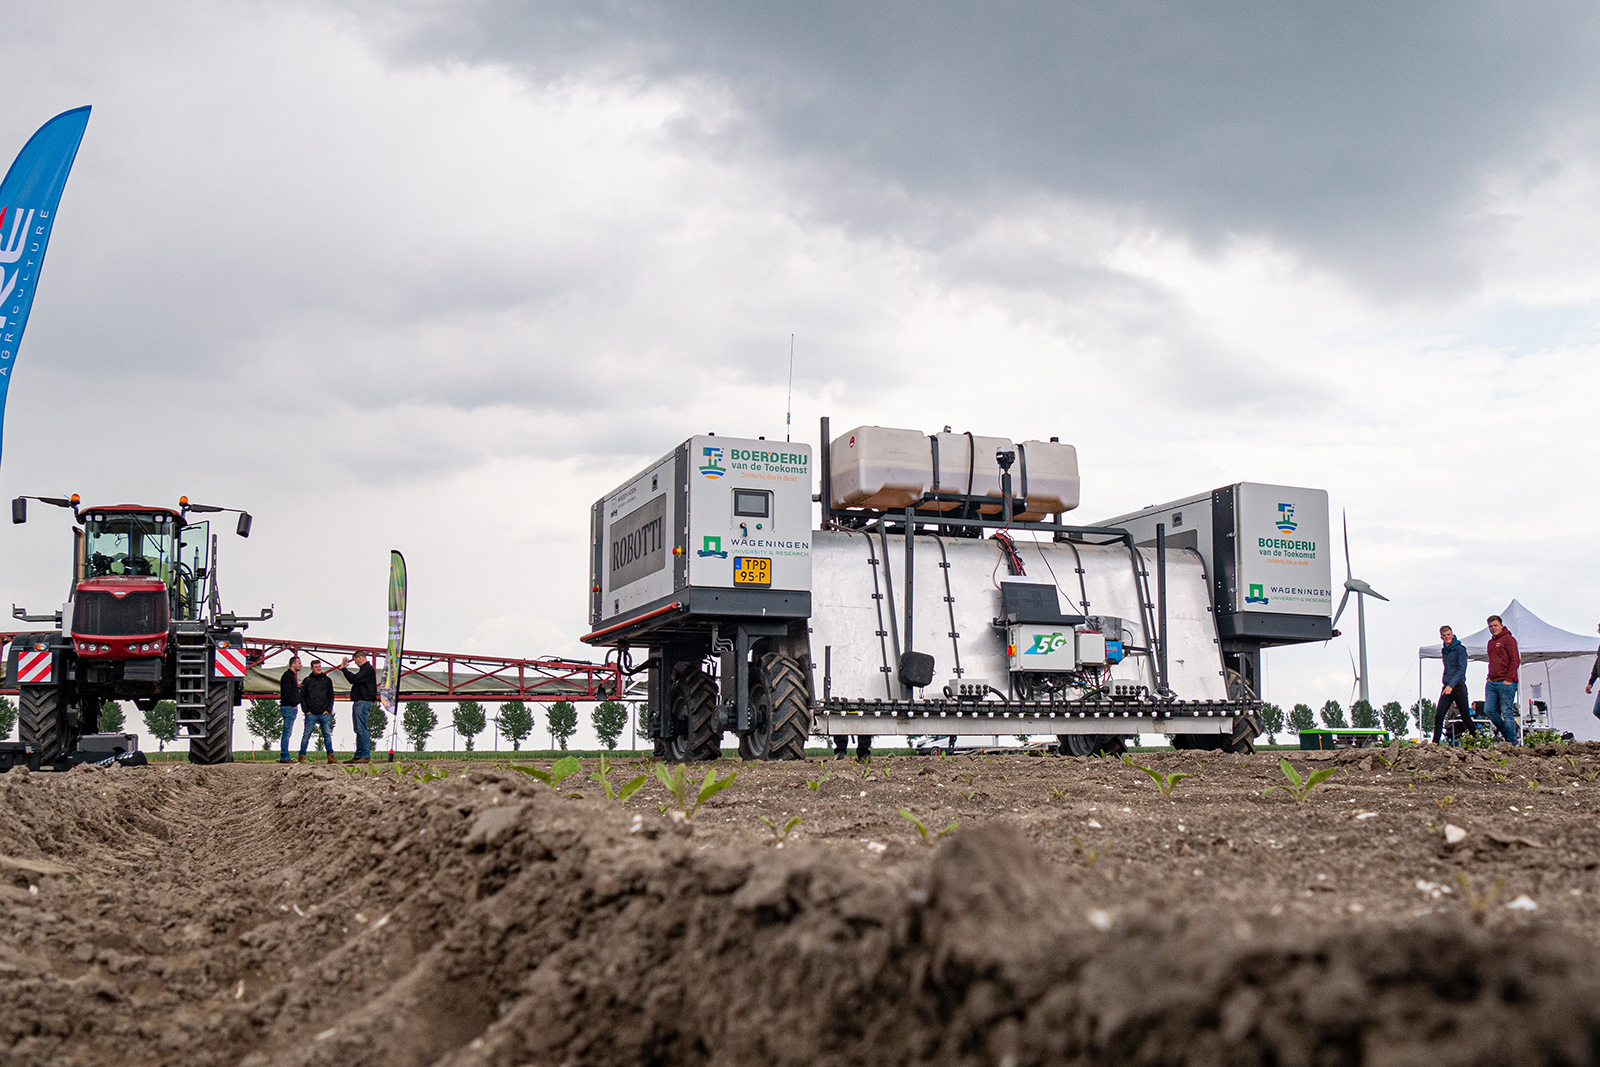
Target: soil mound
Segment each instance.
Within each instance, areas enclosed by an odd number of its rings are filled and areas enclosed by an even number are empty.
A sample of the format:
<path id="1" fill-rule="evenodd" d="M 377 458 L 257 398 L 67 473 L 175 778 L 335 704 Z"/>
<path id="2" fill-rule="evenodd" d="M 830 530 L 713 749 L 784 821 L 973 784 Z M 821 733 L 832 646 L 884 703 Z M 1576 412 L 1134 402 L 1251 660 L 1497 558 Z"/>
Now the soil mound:
<path id="1" fill-rule="evenodd" d="M 1134 906 L 1108 910 L 1015 828 L 970 825 L 933 848 L 879 857 L 803 842 L 780 849 L 708 840 L 702 829 L 599 800 L 575 800 L 511 771 L 473 771 L 464 778 L 424 783 L 308 769 L 179 767 L 0 777 L 0 1046 L 8 1063 L 365 1064 L 1049 1064 L 1585 1063 L 1594 1060 L 1600 990 L 1585 951 L 1535 927 L 1487 931 L 1461 919 L 1303 931 L 1282 920 Z"/>

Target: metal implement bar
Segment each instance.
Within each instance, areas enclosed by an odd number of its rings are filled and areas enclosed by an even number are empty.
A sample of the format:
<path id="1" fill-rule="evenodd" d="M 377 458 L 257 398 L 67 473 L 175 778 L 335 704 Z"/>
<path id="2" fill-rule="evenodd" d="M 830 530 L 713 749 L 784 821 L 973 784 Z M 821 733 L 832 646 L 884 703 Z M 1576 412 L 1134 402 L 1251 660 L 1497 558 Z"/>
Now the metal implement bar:
<path id="1" fill-rule="evenodd" d="M 1092 734 L 1125 735 L 1148 733 L 1209 735 L 1232 734 L 1236 715 L 1221 711 L 1199 716 L 1170 718 L 1150 714 L 1105 712 L 1095 713 L 949 712 L 937 714 L 897 715 L 892 712 L 846 712 L 831 710 L 819 713 L 814 720 L 814 732 L 826 736 L 841 734 L 887 736 L 1017 735 Z"/>
<path id="2" fill-rule="evenodd" d="M 599 700 L 623 695 L 622 668 L 617 661 L 600 664 L 551 658 L 522 659 L 406 650 L 402 651 L 399 695 L 404 700 L 443 701 L 474 699 L 549 702 L 560 700 Z M 334 662 L 362 650 L 375 660 L 386 654 L 386 648 L 246 637 L 238 642 L 246 650 L 250 667 L 245 680 L 245 696 L 275 696 L 278 691 L 278 677 L 292 654 Z"/>

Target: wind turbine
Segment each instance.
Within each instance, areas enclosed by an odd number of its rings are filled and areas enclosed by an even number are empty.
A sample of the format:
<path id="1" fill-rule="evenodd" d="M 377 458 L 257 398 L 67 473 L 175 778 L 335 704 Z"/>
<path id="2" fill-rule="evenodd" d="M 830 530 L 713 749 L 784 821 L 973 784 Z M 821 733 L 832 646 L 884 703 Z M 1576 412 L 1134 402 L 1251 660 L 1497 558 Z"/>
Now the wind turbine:
<path id="1" fill-rule="evenodd" d="M 1370 702 L 1368 680 L 1366 635 L 1365 628 L 1364 601 L 1368 595 L 1387 602 L 1388 598 L 1374 591 L 1366 581 L 1353 578 L 1350 560 L 1347 513 L 1342 512 L 1344 535 L 1344 549 L 1347 567 L 1347 578 L 1344 584 L 1344 594 L 1331 624 L 1336 627 L 1351 594 L 1355 592 L 1357 599 L 1359 663 L 1359 699 Z"/>

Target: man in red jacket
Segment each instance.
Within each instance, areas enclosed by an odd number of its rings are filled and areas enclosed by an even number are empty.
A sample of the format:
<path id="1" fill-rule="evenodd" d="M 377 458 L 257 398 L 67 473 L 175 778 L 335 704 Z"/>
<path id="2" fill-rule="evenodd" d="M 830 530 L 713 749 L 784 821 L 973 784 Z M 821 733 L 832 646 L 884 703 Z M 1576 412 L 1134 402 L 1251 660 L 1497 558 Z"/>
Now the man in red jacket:
<path id="1" fill-rule="evenodd" d="M 1517 708 L 1516 700 L 1520 657 L 1516 640 L 1498 616 L 1494 615 L 1487 619 L 1491 636 L 1487 646 L 1489 670 L 1484 705 L 1485 712 L 1506 740 L 1514 744 L 1518 743 Z"/>

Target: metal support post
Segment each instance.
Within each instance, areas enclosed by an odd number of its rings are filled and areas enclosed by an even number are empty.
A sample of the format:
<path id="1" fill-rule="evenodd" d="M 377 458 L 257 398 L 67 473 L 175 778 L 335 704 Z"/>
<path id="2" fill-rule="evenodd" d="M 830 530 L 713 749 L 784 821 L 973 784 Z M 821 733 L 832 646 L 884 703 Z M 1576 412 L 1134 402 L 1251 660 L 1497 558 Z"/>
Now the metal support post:
<path id="1" fill-rule="evenodd" d="M 741 733 L 749 730 L 749 664 L 750 634 L 743 624 L 737 627 L 734 645 L 735 677 L 735 730 Z"/>
<path id="2" fill-rule="evenodd" d="M 1156 529 L 1157 601 L 1158 601 L 1157 648 L 1158 690 L 1163 696 L 1170 692 L 1168 680 L 1167 603 L 1166 558 L 1166 535 L 1165 524 L 1157 523 Z"/>

